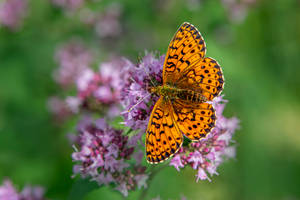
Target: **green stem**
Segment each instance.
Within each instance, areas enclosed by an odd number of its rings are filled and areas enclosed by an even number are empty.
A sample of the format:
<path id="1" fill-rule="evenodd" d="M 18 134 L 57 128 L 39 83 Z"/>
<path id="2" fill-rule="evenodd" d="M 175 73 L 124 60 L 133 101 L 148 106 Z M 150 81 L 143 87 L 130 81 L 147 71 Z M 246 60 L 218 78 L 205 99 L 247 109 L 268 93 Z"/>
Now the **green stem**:
<path id="1" fill-rule="evenodd" d="M 124 134 L 124 135 L 128 135 L 129 133 L 133 131 L 133 129 L 129 128 Z"/>

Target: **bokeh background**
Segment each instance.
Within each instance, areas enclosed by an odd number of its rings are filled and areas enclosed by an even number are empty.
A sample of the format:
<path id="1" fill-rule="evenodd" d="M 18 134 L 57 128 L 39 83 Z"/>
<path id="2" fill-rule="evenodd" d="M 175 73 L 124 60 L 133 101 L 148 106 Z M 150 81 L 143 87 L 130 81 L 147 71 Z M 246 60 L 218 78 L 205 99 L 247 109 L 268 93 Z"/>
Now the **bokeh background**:
<path id="1" fill-rule="evenodd" d="M 55 52 L 59 46 L 74 38 L 79 39 L 88 47 L 94 49 L 97 59 L 102 62 L 112 55 L 122 55 L 135 62 L 144 51 L 156 51 L 164 55 L 171 38 L 180 24 L 185 21 L 192 23 L 200 30 L 207 44 L 207 55 L 218 60 L 223 68 L 226 81 L 224 90 L 225 98 L 229 100 L 225 112 L 225 116 L 237 116 L 241 121 L 241 128 L 234 136 L 237 148 L 237 154 L 235 160 L 229 160 L 218 169 L 219 175 L 212 178 L 212 182 L 202 181 L 196 184 L 193 170 L 185 170 L 178 172 L 172 167 L 167 167 L 156 176 L 150 186 L 147 198 L 178 199 L 183 195 L 189 199 L 213 200 L 218 199 L 267 199 L 293 200 L 300 199 L 300 59 L 300 1 L 296 0 L 185 0 L 141 0 L 119 1 L 102 0 L 86 1 L 74 8 L 68 8 L 72 3 L 62 4 L 49 0 L 40 1 L 28 0 L 25 17 L 18 26 L 11 28 L 4 25 L 0 27 L 0 181 L 10 178 L 18 189 L 27 184 L 40 185 L 46 187 L 46 197 L 50 199 L 72 199 L 71 192 L 85 188 L 76 186 L 77 180 L 72 178 L 72 160 L 70 155 L 73 150 L 66 138 L 66 133 L 74 131 L 74 119 L 62 125 L 55 122 L 47 107 L 47 102 L 50 96 L 61 93 L 61 89 L 53 79 L 53 71 L 59 66 L 55 60 Z M 117 28 L 107 34 L 95 29 L 95 25 L 88 22 L 90 12 L 102 14 L 113 4 L 118 7 L 117 14 L 113 16 L 117 23 Z M 120 194 L 106 187 L 102 187 L 87 194 L 84 200 L 105 199 L 122 199 Z M 129 195 L 129 199 L 135 199 L 140 191 L 136 191 Z M 107 24 L 116 23 L 108 20 Z"/>

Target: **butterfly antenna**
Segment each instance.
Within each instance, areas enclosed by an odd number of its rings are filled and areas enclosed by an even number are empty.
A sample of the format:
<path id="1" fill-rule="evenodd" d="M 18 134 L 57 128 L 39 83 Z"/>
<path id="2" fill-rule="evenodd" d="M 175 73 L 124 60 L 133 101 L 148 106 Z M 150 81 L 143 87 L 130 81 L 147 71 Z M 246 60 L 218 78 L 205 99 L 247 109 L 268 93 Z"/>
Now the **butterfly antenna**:
<path id="1" fill-rule="evenodd" d="M 139 99 L 137 103 L 135 104 L 130 108 L 126 111 L 121 114 L 125 113 L 128 113 L 132 111 L 133 109 L 134 108 L 142 102 L 143 102 L 143 100 L 151 95 L 152 94 L 149 94 Z"/>

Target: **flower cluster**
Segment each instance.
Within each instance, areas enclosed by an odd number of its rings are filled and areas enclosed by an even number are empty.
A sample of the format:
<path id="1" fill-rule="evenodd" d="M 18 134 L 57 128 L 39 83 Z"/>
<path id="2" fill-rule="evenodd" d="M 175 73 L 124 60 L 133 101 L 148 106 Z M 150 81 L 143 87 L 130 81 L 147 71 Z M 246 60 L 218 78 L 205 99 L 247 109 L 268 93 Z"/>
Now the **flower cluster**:
<path id="1" fill-rule="evenodd" d="M 74 85 L 74 84 L 77 79 L 83 72 L 85 70 L 90 66 L 93 60 L 93 58 L 92 51 L 83 45 L 80 41 L 74 40 L 70 42 L 65 44 L 61 47 L 57 49 L 55 56 L 55 58 L 59 65 L 59 68 L 55 71 L 54 72 L 53 76 L 56 82 L 60 84 L 63 88 L 68 87 Z"/>
<path id="2" fill-rule="evenodd" d="M 74 10 L 78 9 L 84 4 L 85 0 L 52 0 L 52 3 L 56 6 L 60 7 L 67 10 Z"/>
<path id="3" fill-rule="evenodd" d="M 97 72 L 90 67 L 90 55 L 81 48 L 70 53 L 62 52 L 57 54 L 57 58 L 62 58 L 60 63 L 67 72 L 72 69 L 77 72 L 67 78 L 60 78 L 56 80 L 72 80 L 67 82 L 57 81 L 64 86 L 74 83 L 77 92 L 76 96 L 70 96 L 62 101 L 56 98 L 52 99 L 52 108 L 57 108 L 56 112 L 65 115 L 72 113 L 84 114 L 83 109 L 90 112 L 84 112 L 90 116 L 94 114 L 112 118 L 120 114 L 119 105 L 121 104 L 125 110 L 122 114 L 124 118 L 124 124 L 131 129 L 126 134 L 122 131 L 110 127 L 103 118 L 94 121 L 91 117 L 86 117 L 78 123 L 78 135 L 70 135 L 69 139 L 73 142 L 75 151 L 72 155 L 75 164 L 73 170 L 74 174 L 79 174 L 83 177 L 96 181 L 99 185 L 112 185 L 126 197 L 129 191 L 138 188 L 147 187 L 148 174 L 145 167 L 140 164 L 145 154 L 138 149 L 141 139 L 141 135 L 145 133 L 151 112 L 159 96 L 149 93 L 151 88 L 162 84 L 162 75 L 164 56 L 155 57 L 153 53 L 147 53 L 137 65 L 124 58 L 114 58 L 110 61 L 101 63 Z M 188 165 L 197 171 L 197 180 L 210 180 L 209 175 L 217 174 L 217 167 L 227 158 L 234 157 L 235 147 L 230 145 L 233 134 L 238 127 L 238 120 L 234 118 L 225 118 L 222 114 L 226 102 L 222 96 L 216 98 L 211 102 L 216 110 L 217 119 L 216 126 L 206 138 L 198 142 L 186 143 L 170 161 L 170 165 L 175 167 L 178 171 Z M 56 76 L 61 77 L 69 74 L 60 69 Z M 127 135 L 134 130 L 137 134 L 129 136 Z"/>
<path id="4" fill-rule="evenodd" d="M 139 64 L 135 65 L 128 61 L 123 70 L 123 82 L 121 96 L 121 102 L 126 111 L 122 113 L 124 114 L 125 125 L 130 127 L 135 130 L 139 129 L 141 132 L 145 132 L 151 112 L 155 102 L 158 100 L 158 97 L 150 94 L 148 88 L 162 84 L 162 68 L 164 60 L 164 56 L 160 56 L 157 60 L 153 54 L 149 53 L 144 56 Z"/>
<path id="5" fill-rule="evenodd" d="M 56 52 L 56 59 L 59 64 L 59 68 L 54 73 L 54 78 L 58 84 L 59 83 L 62 88 L 67 89 L 74 87 L 76 88 L 76 96 L 69 96 L 65 98 L 54 97 L 49 100 L 48 105 L 50 111 L 55 114 L 56 117 L 63 120 L 72 114 L 78 114 L 81 108 L 89 111 L 99 111 L 108 115 L 108 117 L 113 117 L 119 114 L 119 103 L 121 84 L 121 69 L 124 64 L 125 66 L 125 60 L 120 58 L 112 58 L 111 61 L 100 63 L 98 72 L 91 68 L 93 61 L 92 51 L 88 49 L 80 43 L 72 40 L 72 42 L 65 45 Z"/>
<path id="6" fill-rule="evenodd" d="M 120 77 L 120 68 L 124 63 L 122 59 L 114 59 L 109 62 L 104 62 L 100 64 L 98 73 L 89 68 L 85 69 L 77 78 L 76 83 L 77 92 L 77 96 L 70 96 L 66 99 L 66 103 L 70 110 L 74 113 L 78 113 L 81 108 L 91 111 L 97 111 L 103 113 L 107 113 L 107 117 L 112 117 L 116 116 L 120 113 L 118 103 L 119 103 L 120 89 L 121 80 Z"/>
<path id="7" fill-rule="evenodd" d="M 50 112 L 55 116 L 54 118 L 56 122 L 60 122 L 64 121 L 69 118 L 72 114 L 72 113 L 67 105 L 67 104 L 64 99 L 58 98 L 60 97 L 52 96 L 54 97 L 50 97 L 47 102 L 47 107 Z"/>
<path id="8" fill-rule="evenodd" d="M 94 28 L 97 35 L 101 38 L 114 38 L 119 37 L 122 31 L 122 26 L 120 21 L 122 12 L 122 7 L 120 3 L 115 2 L 110 4 L 101 12 L 96 12 L 91 10 L 87 8 L 81 10 L 80 13 L 80 18 L 82 22 Z"/>
<path id="9" fill-rule="evenodd" d="M 102 118 L 95 121 L 87 117 L 78 125 L 79 136 L 78 141 L 79 150 L 76 150 L 72 155 L 73 160 L 78 163 L 74 167 L 74 174 L 80 174 L 84 177 L 91 177 L 92 180 L 97 181 L 99 185 L 103 184 L 107 185 L 112 183 L 116 185 L 116 189 L 120 191 L 124 196 L 128 196 L 128 191 L 137 188 L 146 187 L 146 181 L 148 177 L 145 173 L 146 168 L 141 165 L 141 159 L 140 152 L 134 152 L 134 146 L 131 144 L 136 143 L 126 136 L 122 135 L 122 131 L 111 128 Z M 129 160 L 134 157 L 136 162 L 130 167 Z"/>
<path id="10" fill-rule="evenodd" d="M 229 19 L 234 22 L 239 23 L 243 21 L 247 15 L 247 14 L 249 7 L 256 3 L 256 0 L 222 0 L 222 2 L 229 15 Z"/>
<path id="11" fill-rule="evenodd" d="M 19 194 L 16 190 L 12 184 L 10 180 L 4 180 L 2 185 L 0 187 L 0 199 L 3 200 L 43 200 L 47 199 L 44 196 L 44 190 L 42 187 L 38 186 L 33 187 L 28 185 L 24 187 L 24 188 Z"/>
<path id="12" fill-rule="evenodd" d="M 228 119 L 222 115 L 225 105 L 225 101 L 222 96 L 216 98 L 213 102 L 214 107 L 216 110 L 217 121 L 216 122 L 216 126 L 208 136 L 204 139 L 198 142 L 193 142 L 186 146 L 181 147 L 181 148 L 171 161 L 170 165 L 174 166 L 178 171 L 182 168 L 188 165 L 190 166 L 198 172 L 196 176 L 198 180 L 210 180 L 207 174 L 208 173 L 211 175 L 218 174 L 216 170 L 219 165 L 227 158 L 231 158 L 235 157 L 235 147 L 230 145 L 233 135 L 235 131 L 239 126 L 239 122 L 237 118 L 233 117 Z"/>
<path id="13" fill-rule="evenodd" d="M 27 0 L 5 0 L 2 2 L 0 2 L 0 24 L 9 28 L 12 30 L 17 30 L 22 24 L 23 20 L 26 15 L 27 11 L 27 4 L 28 4 Z"/>

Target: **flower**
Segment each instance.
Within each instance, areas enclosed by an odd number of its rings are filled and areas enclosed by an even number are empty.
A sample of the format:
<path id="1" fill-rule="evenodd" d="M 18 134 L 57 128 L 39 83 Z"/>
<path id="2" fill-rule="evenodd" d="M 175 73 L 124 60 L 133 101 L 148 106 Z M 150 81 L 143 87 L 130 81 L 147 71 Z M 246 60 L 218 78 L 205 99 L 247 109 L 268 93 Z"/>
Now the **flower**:
<path id="1" fill-rule="evenodd" d="M 113 57 L 109 61 L 100 63 L 98 72 L 90 68 L 93 61 L 92 51 L 88 49 L 81 43 L 79 41 L 73 40 L 57 50 L 55 58 L 59 64 L 59 68 L 54 73 L 54 78 L 64 89 L 68 89 L 73 86 L 75 86 L 77 90 L 77 94 L 74 96 L 69 96 L 64 99 L 60 99 L 58 98 L 49 100 L 49 107 L 51 111 L 60 115 L 67 113 L 80 114 L 81 110 L 95 111 L 107 114 L 110 119 L 120 114 L 119 104 L 121 84 L 120 73 L 121 69 L 124 64 L 124 59 L 117 57 Z"/>
<path id="2" fill-rule="evenodd" d="M 55 70 L 53 76 L 55 81 L 61 85 L 64 88 L 74 85 L 79 76 L 90 66 L 93 60 L 93 58 L 92 51 L 83 45 L 80 41 L 76 40 L 72 40 L 56 50 L 55 57 L 55 58 L 59 65 L 59 69 Z"/>
<path id="3" fill-rule="evenodd" d="M 102 39 L 114 39 L 121 35 L 122 31 L 121 17 L 122 11 L 122 6 L 120 3 L 114 2 L 105 7 L 101 13 L 92 10 L 88 8 L 85 8 L 80 11 L 80 19 L 83 23 L 88 25 L 92 27 L 95 31 L 97 35 L 98 36 Z"/>
<path id="4" fill-rule="evenodd" d="M 72 113 L 71 112 L 68 105 L 66 104 L 65 100 L 55 96 L 51 97 L 50 97 L 47 102 L 47 107 L 49 111 L 53 114 L 55 121 L 60 122 L 65 120 L 69 117 L 70 117 Z"/>
<path id="5" fill-rule="evenodd" d="M 132 190 L 136 187 L 146 187 L 146 181 L 149 177 L 144 173 L 146 168 L 138 164 L 132 164 L 130 165 L 128 161 L 130 160 L 134 152 L 134 146 L 128 145 L 128 137 L 122 135 L 122 131 L 111 128 L 102 118 L 95 121 L 90 118 L 86 118 L 78 125 L 79 138 L 78 142 L 79 151 L 75 146 L 75 151 L 72 155 L 73 160 L 76 164 L 73 169 L 74 174 L 79 174 L 84 177 L 89 177 L 93 180 L 98 182 L 99 185 L 107 185 L 113 183 L 116 185 L 115 189 L 120 191 L 124 196 L 128 196 L 128 190 Z"/>
<path id="6" fill-rule="evenodd" d="M 107 113 L 109 117 L 113 117 L 120 114 L 118 106 L 120 97 L 120 87 L 121 81 L 120 77 L 121 75 L 120 70 L 124 64 L 123 59 L 119 58 L 113 58 L 111 61 L 105 62 L 99 64 L 99 71 L 95 72 L 89 68 L 87 68 L 78 76 L 76 80 L 77 92 L 77 97 L 73 97 L 77 100 L 72 101 L 73 105 L 69 105 L 73 110 L 78 111 L 77 107 L 80 106 L 86 109 L 91 110 L 95 110 L 103 112 L 105 109 L 103 108 L 107 108 Z M 73 108 L 75 103 L 76 107 Z"/>
<path id="7" fill-rule="evenodd" d="M 22 24 L 24 18 L 25 18 L 27 11 L 27 4 L 28 4 L 27 0 L 4 0 L 4 1 L 0 3 L 0 24 L 9 28 L 12 30 L 17 30 Z"/>
<path id="8" fill-rule="evenodd" d="M 125 110 L 123 113 L 125 125 L 130 127 L 135 130 L 139 129 L 141 132 L 145 132 L 148 122 L 154 103 L 158 100 L 158 96 L 151 95 L 148 90 L 151 86 L 162 84 L 162 72 L 164 59 L 164 55 L 157 58 L 151 53 L 147 53 L 142 59 L 140 63 L 136 65 L 127 60 L 126 64 L 123 68 L 123 80 L 121 92 L 121 102 Z"/>
<path id="9" fill-rule="evenodd" d="M 11 200 L 19 200 L 19 195 L 13 186 L 10 180 L 4 180 L 3 183 L 4 184 L 0 186 L 0 199 Z"/>
<path id="10" fill-rule="evenodd" d="M 120 4 L 116 3 L 113 3 L 106 8 L 103 13 L 102 12 L 97 20 L 95 20 L 95 29 L 98 36 L 102 38 L 111 38 L 116 37 L 120 35 L 122 30 L 120 20 L 121 13 L 122 9 Z"/>
<path id="11" fill-rule="evenodd" d="M 44 195 L 45 191 L 43 187 L 39 186 L 37 186 L 33 187 L 28 185 L 21 191 L 20 196 L 21 196 L 20 200 L 45 200 Z"/>
<path id="12" fill-rule="evenodd" d="M 179 154 L 178 154 L 176 155 L 175 155 L 173 159 L 170 161 L 170 165 L 172 166 L 172 165 L 177 169 L 175 170 L 180 171 L 180 168 L 183 168 L 184 166 L 182 162 Z"/>
<path id="13" fill-rule="evenodd" d="M 3 185 L 0 186 L 0 199 L 3 200 L 45 200 L 44 193 L 44 188 L 39 186 L 32 186 L 28 185 L 24 187 L 22 191 L 19 194 L 13 186 L 10 180 L 6 179 L 8 180 L 4 180 Z"/>
<path id="14" fill-rule="evenodd" d="M 56 6 L 60 7 L 64 9 L 71 10 L 75 10 L 79 8 L 83 5 L 85 0 L 52 0 L 52 3 Z"/>
<path id="15" fill-rule="evenodd" d="M 217 120 L 216 123 L 216 127 L 212 131 L 206 138 L 199 141 L 191 143 L 186 146 L 181 147 L 181 148 L 171 161 L 170 164 L 176 168 L 179 172 L 179 168 L 183 168 L 186 166 L 191 166 L 195 170 L 197 170 L 196 179 L 197 183 L 200 180 L 210 180 L 207 173 L 211 175 L 218 174 L 216 170 L 217 170 L 218 166 L 223 162 L 225 158 L 231 158 L 235 156 L 235 147 L 231 145 L 232 137 L 236 129 L 239 128 L 239 121 L 236 117 L 231 118 L 227 118 L 222 115 L 225 105 L 226 100 L 223 99 L 223 96 L 219 96 L 213 100 L 213 104 L 216 111 Z"/>
<path id="16" fill-rule="evenodd" d="M 229 16 L 229 18 L 232 22 L 239 23 L 243 22 L 246 17 L 247 16 L 249 7 L 256 3 L 256 0 L 222 0 L 223 5 L 227 11 Z"/>

